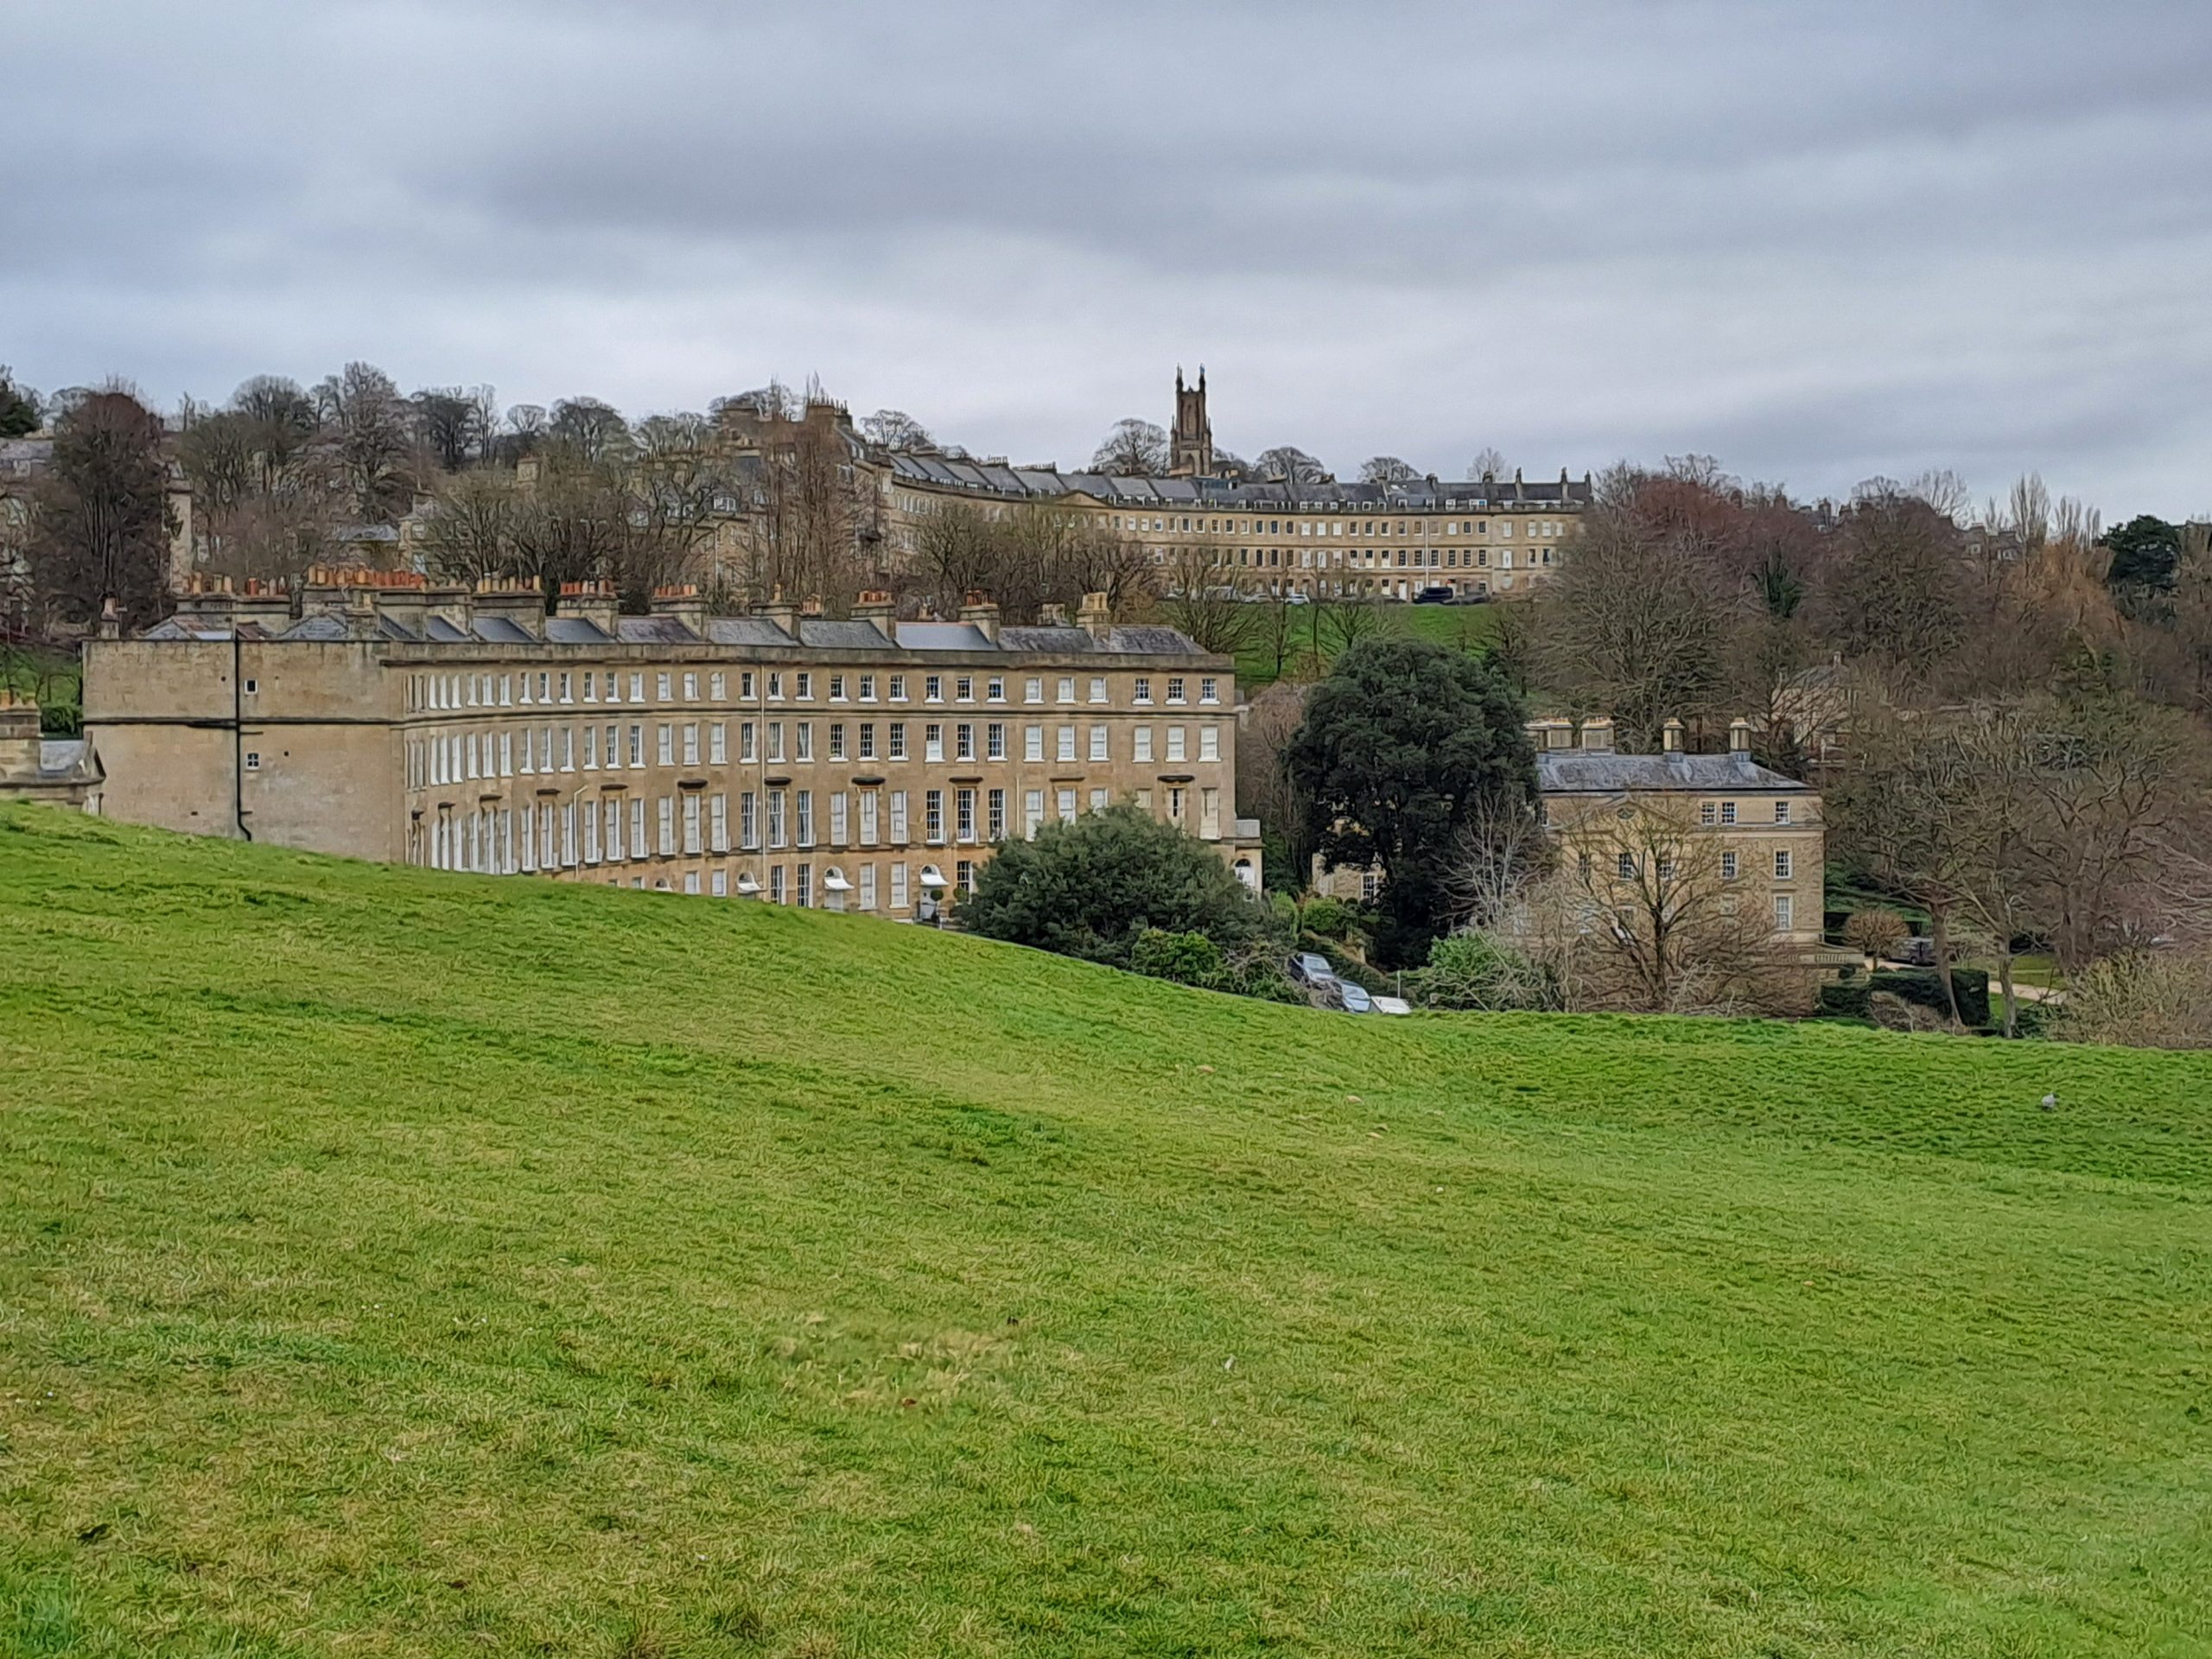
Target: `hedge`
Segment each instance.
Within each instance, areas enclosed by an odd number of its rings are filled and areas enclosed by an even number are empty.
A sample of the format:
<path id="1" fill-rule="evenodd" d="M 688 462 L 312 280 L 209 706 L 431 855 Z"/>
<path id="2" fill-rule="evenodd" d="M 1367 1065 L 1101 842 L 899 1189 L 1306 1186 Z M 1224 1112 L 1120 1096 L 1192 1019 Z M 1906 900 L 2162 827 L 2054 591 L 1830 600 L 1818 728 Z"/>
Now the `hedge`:
<path id="1" fill-rule="evenodd" d="M 1824 983 L 1818 988 L 1815 1013 L 1818 1017 L 1862 1020 L 1870 1019 L 1872 987 L 1864 982 L 1841 983 Z"/>
<path id="2" fill-rule="evenodd" d="M 1884 969 L 1870 976 L 1866 986 L 1868 992 L 1885 991 L 1948 1018 L 1949 1009 L 1940 974 L 1932 969 Z M 1962 1022 L 1969 1027 L 1987 1026 L 1990 1022 L 1989 975 L 1981 969 L 1955 967 L 1950 970 Z"/>

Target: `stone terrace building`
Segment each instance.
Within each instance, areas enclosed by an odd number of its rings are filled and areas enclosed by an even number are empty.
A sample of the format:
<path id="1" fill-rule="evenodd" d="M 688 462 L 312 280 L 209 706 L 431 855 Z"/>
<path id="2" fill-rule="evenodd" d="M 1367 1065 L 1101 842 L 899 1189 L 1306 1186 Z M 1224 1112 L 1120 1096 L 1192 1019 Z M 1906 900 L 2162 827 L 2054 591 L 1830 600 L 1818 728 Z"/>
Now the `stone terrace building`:
<path id="1" fill-rule="evenodd" d="M 1777 944 L 1809 957 L 1827 957 L 1823 945 L 1824 831 L 1821 797 L 1811 786 L 1756 764 L 1750 753 L 1751 727 L 1740 718 L 1731 724 L 1729 752 L 1713 755 L 1682 752 L 1681 722 L 1667 721 L 1662 754 L 1628 754 L 1613 749 L 1611 720 L 1591 717 L 1577 731 L 1572 721 L 1548 718 L 1529 722 L 1536 748 L 1539 798 L 1545 822 L 1554 833 L 1637 810 L 1662 814 L 1713 841 L 1719 849 L 1716 874 L 1738 903 L 1766 913 Z"/>
<path id="2" fill-rule="evenodd" d="M 897 622 L 886 595 L 866 594 L 853 620 L 835 621 L 774 604 L 746 617 L 712 618 L 691 589 L 664 592 L 647 616 L 619 616 L 611 591 L 575 583 L 549 617 L 534 588 L 434 588 L 415 575 L 346 571 L 310 581 L 298 620 L 282 592 L 191 592 L 175 615 L 138 639 L 87 642 L 84 715 L 106 767 L 105 810 L 123 820 L 431 868 L 541 875 L 681 893 L 741 895 L 910 918 L 933 914 L 939 893 L 969 885 L 996 842 L 1116 801 L 1130 801 L 1209 842 L 1255 888 L 1261 858 L 1256 825 L 1234 817 L 1235 664 L 1202 652 L 1173 629 L 1114 625 L 1094 598 L 1074 626 L 1001 627 L 995 607 L 975 596 L 956 621 Z"/>
<path id="3" fill-rule="evenodd" d="M 1447 588 L 1459 597 L 1526 597 L 1553 574 L 1574 521 L 1592 500 L 1591 479 L 1524 482 L 1522 478 L 1453 482 L 1430 478 L 1402 485 L 1233 481 L 1194 471 L 1214 462 L 1205 384 L 1185 387 L 1179 372 L 1173 446 L 1176 475 L 1127 477 L 959 459 L 925 450 L 887 452 L 877 458 L 890 563 L 911 557 L 922 519 L 942 505 L 962 502 L 996 514 L 1027 505 L 1076 512 L 1096 529 L 1144 545 L 1155 564 L 1179 564 L 1192 547 L 1266 593 L 1409 598 L 1426 587 Z"/>
<path id="4" fill-rule="evenodd" d="M 1538 803 L 1543 822 L 1552 835 L 1581 836 L 1586 850 L 1618 823 L 1645 813 L 1685 829 L 1713 849 L 1712 874 L 1721 885 L 1725 903 L 1768 918 L 1775 944 L 1802 962 L 1815 979 L 1858 960 L 1856 954 L 1824 944 L 1824 826 L 1821 796 L 1814 787 L 1756 764 L 1750 753 L 1751 724 L 1740 719 L 1732 723 L 1728 753 L 1685 753 L 1681 721 L 1667 721 L 1661 754 L 1627 754 L 1614 748 L 1612 720 L 1594 716 L 1580 723 L 1560 718 L 1533 719 L 1527 727 L 1535 747 Z M 1316 855 L 1312 875 L 1315 889 L 1347 900 L 1373 899 L 1382 878 L 1379 869 L 1325 866 Z M 1632 836 L 1602 850 L 1604 858 L 1634 857 Z"/>

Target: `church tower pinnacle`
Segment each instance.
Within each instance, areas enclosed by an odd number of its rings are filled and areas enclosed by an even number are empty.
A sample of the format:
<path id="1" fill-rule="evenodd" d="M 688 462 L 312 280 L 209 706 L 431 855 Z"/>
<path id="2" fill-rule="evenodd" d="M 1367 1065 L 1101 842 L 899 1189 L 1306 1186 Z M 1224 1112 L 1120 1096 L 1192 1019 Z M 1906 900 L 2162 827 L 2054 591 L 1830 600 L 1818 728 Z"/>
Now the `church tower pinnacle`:
<path id="1" fill-rule="evenodd" d="M 1172 429 L 1169 472 L 1171 476 L 1211 476 L 1214 464 L 1212 437 L 1207 412 L 1205 372 L 1201 364 L 1195 387 L 1186 387 L 1179 365 L 1177 370 L 1174 423 Z"/>

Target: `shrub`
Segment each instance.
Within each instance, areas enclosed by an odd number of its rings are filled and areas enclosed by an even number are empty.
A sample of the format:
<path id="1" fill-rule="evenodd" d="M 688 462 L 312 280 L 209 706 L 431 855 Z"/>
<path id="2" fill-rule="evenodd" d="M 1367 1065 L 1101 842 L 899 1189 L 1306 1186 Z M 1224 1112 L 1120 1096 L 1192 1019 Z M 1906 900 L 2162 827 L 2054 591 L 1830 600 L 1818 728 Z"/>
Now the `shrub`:
<path id="1" fill-rule="evenodd" d="M 1872 1018 L 1871 999 L 1873 994 L 1872 986 L 1865 982 L 1822 984 L 1817 991 L 1815 1017 L 1861 1020 Z"/>
<path id="2" fill-rule="evenodd" d="M 1911 1031 L 1917 1028 L 1912 1005 L 1896 994 L 1886 991 L 1870 991 L 1868 1007 L 1869 1016 L 1875 1024 L 1885 1029 L 1897 1031 Z"/>
<path id="3" fill-rule="evenodd" d="M 1241 963 L 1232 963 L 1222 988 L 1251 997 L 1302 1006 L 1307 1003 L 1306 993 L 1287 976 L 1274 951 L 1255 952 Z"/>
<path id="4" fill-rule="evenodd" d="M 976 891 L 960 904 L 960 920 L 977 934 L 1127 967 L 1135 939 L 1148 930 L 1204 935 L 1226 950 L 1257 942 L 1266 935 L 1268 918 L 1212 848 L 1131 806 L 1120 804 L 1044 827 L 1034 839 L 1008 841 L 981 871 Z"/>
<path id="5" fill-rule="evenodd" d="M 1212 988 L 1222 984 L 1227 967 L 1220 948 L 1203 932 L 1172 932 L 1152 927 L 1140 933 L 1132 944 L 1128 966 L 1135 972 L 1188 985 Z"/>
<path id="6" fill-rule="evenodd" d="M 2128 956 L 2100 962 L 2071 979 L 2064 1008 L 2047 1024 L 2051 1034 L 2068 1040 L 2178 1049 L 2212 1048 L 2212 951 Z"/>
<path id="7" fill-rule="evenodd" d="M 1950 1013 L 1940 975 L 1935 969 L 1916 970 L 1890 969 L 1871 974 L 1868 983 L 1872 990 L 1894 995 L 1908 1003 L 1931 1010 L 1947 1020 Z M 1986 1026 L 1990 1022 L 1989 975 L 1983 970 L 1954 967 L 1951 971 L 1962 1023 L 1969 1027 Z"/>
<path id="8" fill-rule="evenodd" d="M 1432 949 L 1428 965 L 1415 981 L 1421 1001 L 1436 1008 L 1494 1010 L 1544 1007 L 1551 1004 L 1545 975 L 1520 952 L 1485 934 L 1470 931 L 1440 940 Z"/>
<path id="9" fill-rule="evenodd" d="M 1319 938 L 1342 942 L 1347 942 L 1362 931 L 1362 918 L 1353 906 L 1334 897 L 1324 895 L 1309 899 L 1302 907 L 1301 921 L 1305 931 Z"/>

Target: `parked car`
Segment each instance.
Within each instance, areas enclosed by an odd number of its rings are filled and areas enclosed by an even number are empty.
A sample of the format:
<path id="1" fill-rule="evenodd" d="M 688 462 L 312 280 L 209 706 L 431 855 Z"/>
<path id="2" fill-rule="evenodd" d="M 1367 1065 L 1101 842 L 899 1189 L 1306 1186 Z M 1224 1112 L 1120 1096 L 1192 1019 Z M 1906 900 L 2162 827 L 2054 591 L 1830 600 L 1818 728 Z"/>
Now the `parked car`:
<path id="1" fill-rule="evenodd" d="M 1409 1014 L 1412 1011 L 1409 1002 L 1399 997 L 1371 995 L 1370 1000 L 1374 1012 L 1379 1014 L 1392 1015 Z"/>
<path id="2" fill-rule="evenodd" d="M 1326 958 L 1316 953 L 1306 952 L 1292 955 L 1286 965 L 1287 974 L 1294 982 L 1317 988 L 1331 986 L 1336 983 L 1336 976 Z"/>
<path id="3" fill-rule="evenodd" d="M 1935 944 L 1933 938 L 1927 936 L 1913 936 L 1903 940 L 1893 953 L 1892 959 L 1915 967 L 1932 968 L 1936 965 Z"/>
<path id="4" fill-rule="evenodd" d="M 1485 605 L 1491 602 L 1491 595 L 1486 591 L 1474 591 L 1461 594 L 1450 602 L 1460 605 Z"/>
<path id="5" fill-rule="evenodd" d="M 1450 587 L 1439 585 L 1423 588 L 1414 594 L 1412 603 L 1417 604 L 1447 604 L 1452 602 L 1454 597 L 1453 591 Z"/>
<path id="6" fill-rule="evenodd" d="M 1374 1008 L 1374 1000 L 1365 989 L 1353 982 L 1339 982 L 1337 988 L 1338 1003 L 1344 1012 L 1356 1014 L 1372 1012 Z"/>

